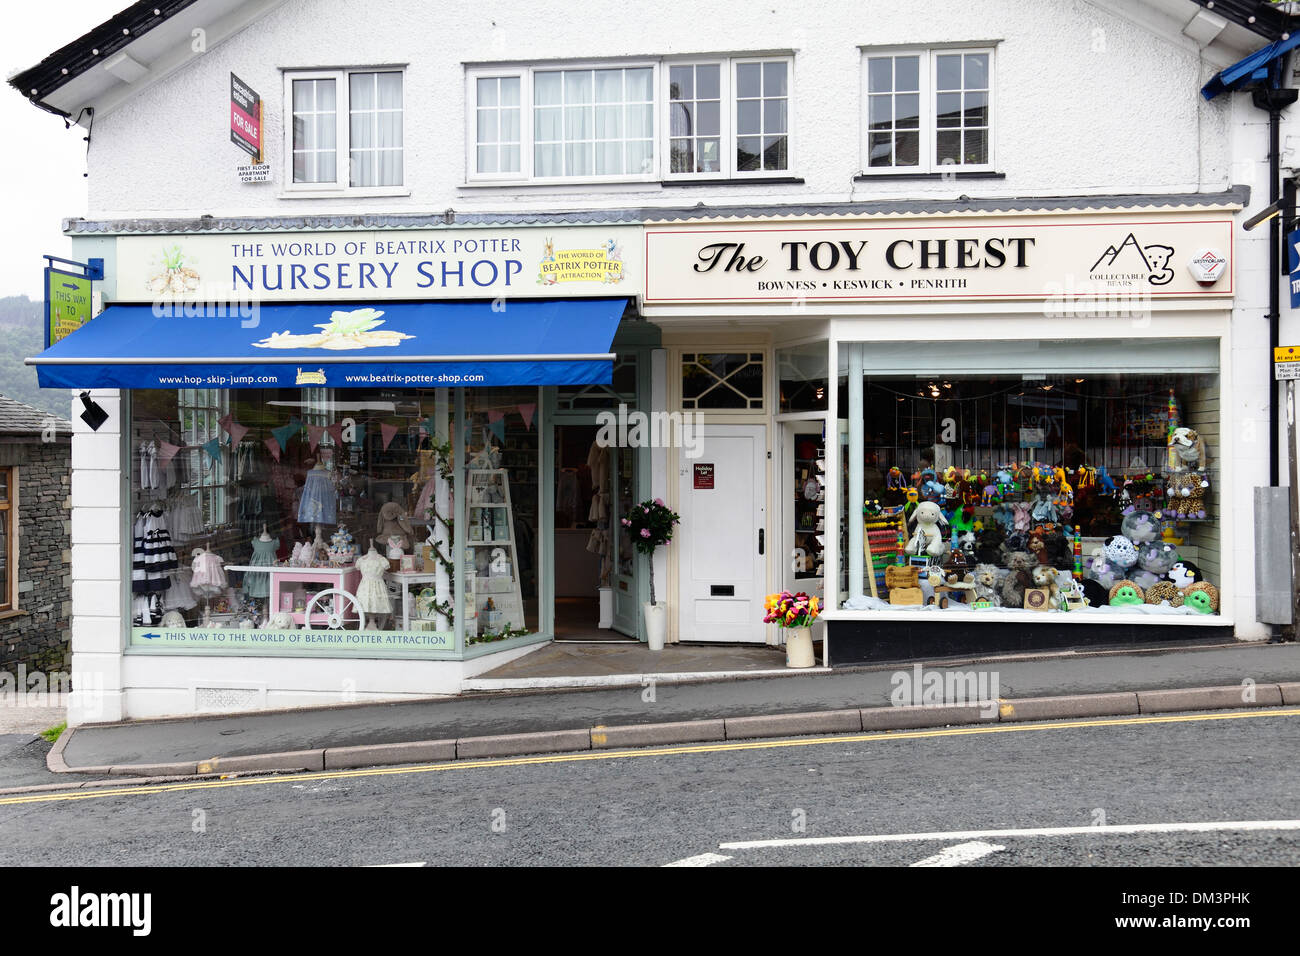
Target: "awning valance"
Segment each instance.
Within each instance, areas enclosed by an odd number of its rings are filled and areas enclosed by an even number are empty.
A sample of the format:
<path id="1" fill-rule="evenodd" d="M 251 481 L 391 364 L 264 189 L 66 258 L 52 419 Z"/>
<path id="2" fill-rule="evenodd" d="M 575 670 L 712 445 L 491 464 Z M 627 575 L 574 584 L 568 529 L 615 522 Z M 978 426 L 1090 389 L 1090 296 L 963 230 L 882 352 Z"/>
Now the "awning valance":
<path id="1" fill-rule="evenodd" d="M 530 300 L 517 299 L 492 302 L 381 302 L 368 306 L 330 304 L 266 305 L 242 313 L 202 304 L 114 305 L 27 363 L 36 366 L 41 387 L 150 389 L 154 388 L 411 387 L 601 384 L 611 381 L 613 356 L 609 350 L 627 299 Z"/>

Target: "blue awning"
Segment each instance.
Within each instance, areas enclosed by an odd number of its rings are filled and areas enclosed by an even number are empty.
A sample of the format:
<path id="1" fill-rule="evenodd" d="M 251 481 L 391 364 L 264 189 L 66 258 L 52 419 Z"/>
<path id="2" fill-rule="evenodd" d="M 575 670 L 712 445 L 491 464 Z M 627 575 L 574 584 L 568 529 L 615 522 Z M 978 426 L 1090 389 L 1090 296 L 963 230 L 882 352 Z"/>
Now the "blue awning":
<path id="1" fill-rule="evenodd" d="M 37 368 L 40 387 L 155 389 L 160 388 L 413 387 L 608 384 L 612 376 L 611 342 L 627 303 L 622 299 L 535 300 L 513 299 L 496 302 L 435 302 L 355 304 L 264 305 L 243 314 L 208 304 L 114 305 L 27 363 Z"/>
<path id="2" fill-rule="evenodd" d="M 1281 58 L 1300 44 L 1300 31 L 1283 40 L 1278 40 L 1266 47 L 1253 53 L 1215 75 L 1201 90 L 1203 97 L 1209 100 L 1222 93 L 1256 86 L 1281 85 L 1271 80 L 1280 80 Z"/>

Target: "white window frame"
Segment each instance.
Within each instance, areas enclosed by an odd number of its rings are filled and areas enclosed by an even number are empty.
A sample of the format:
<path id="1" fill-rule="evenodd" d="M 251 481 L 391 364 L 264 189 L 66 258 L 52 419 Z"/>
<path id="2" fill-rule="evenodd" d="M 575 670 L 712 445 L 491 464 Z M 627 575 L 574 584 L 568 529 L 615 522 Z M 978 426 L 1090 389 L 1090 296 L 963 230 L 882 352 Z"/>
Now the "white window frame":
<path id="1" fill-rule="evenodd" d="M 737 179 L 765 179 L 795 177 L 796 164 L 794 142 L 795 110 L 795 83 L 794 56 L 786 54 L 768 55 L 720 56 L 684 56 L 663 59 L 661 94 L 662 133 L 659 146 L 664 181 L 699 181 Z M 757 170 L 741 171 L 736 168 L 736 130 L 738 123 L 738 102 L 734 92 L 736 88 L 735 75 L 740 64 L 785 62 L 787 71 L 786 117 L 787 163 L 784 170 Z M 720 65 L 720 135 L 722 160 L 719 171 L 678 173 L 671 172 L 670 67 L 685 65 Z"/>
<path id="2" fill-rule="evenodd" d="M 355 196 L 406 196 L 410 194 L 406 120 L 409 112 L 408 89 L 405 65 L 386 65 L 327 70 L 283 70 L 283 161 L 284 179 L 280 194 L 285 198 L 309 198 L 344 195 Z M 350 73 L 395 72 L 401 74 L 402 89 L 403 181 L 401 185 L 375 186 L 353 186 L 349 185 L 350 149 Z M 335 82 L 336 122 L 336 179 L 332 182 L 298 183 L 293 180 L 293 81 L 331 78 Z"/>
<path id="3" fill-rule="evenodd" d="M 996 49 L 992 46 L 964 46 L 893 49 L 892 48 L 862 49 L 860 73 L 861 111 L 860 163 L 862 175 L 878 176 L 930 174 L 941 174 L 946 171 L 961 172 L 992 172 L 996 170 L 997 93 L 996 86 Z M 937 141 L 937 90 L 935 86 L 936 58 L 941 55 L 958 55 L 983 54 L 988 56 L 988 91 L 987 162 L 981 164 L 939 163 L 934 160 Z M 920 105 L 919 163 L 915 166 L 871 166 L 870 161 L 869 60 L 874 58 L 916 56 L 919 61 L 918 81 Z"/>
<path id="4" fill-rule="evenodd" d="M 534 88 L 533 77 L 536 72 L 555 72 L 610 69 L 651 69 L 651 95 L 656 95 L 659 88 L 659 62 L 654 60 L 622 60 L 611 62 L 592 62 L 519 64 L 500 67 L 473 67 L 466 70 L 465 124 L 466 134 L 466 184 L 529 184 L 566 185 L 596 183 L 655 182 L 659 180 L 661 111 L 659 101 L 653 102 L 652 115 L 656 127 L 651 138 L 655 154 L 650 170 L 643 174 L 631 174 L 541 177 L 534 175 Z M 520 171 L 516 173 L 477 173 L 477 144 L 478 78 L 520 77 Z"/>

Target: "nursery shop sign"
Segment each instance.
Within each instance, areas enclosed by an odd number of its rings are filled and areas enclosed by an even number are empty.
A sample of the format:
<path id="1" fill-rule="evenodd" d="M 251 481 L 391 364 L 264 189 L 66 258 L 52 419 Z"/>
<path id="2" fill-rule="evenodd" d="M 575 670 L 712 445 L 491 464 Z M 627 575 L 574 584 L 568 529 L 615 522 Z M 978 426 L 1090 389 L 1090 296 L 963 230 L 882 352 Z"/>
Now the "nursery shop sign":
<path id="1" fill-rule="evenodd" d="M 642 274 L 641 231 L 636 227 L 554 229 L 468 229 L 250 234 L 214 234 L 117 237 L 116 302 L 255 300 L 264 302 L 279 301 L 526 297 L 625 296 L 634 293 Z"/>
<path id="2" fill-rule="evenodd" d="M 868 220 L 846 224 L 647 228 L 645 302 L 769 301 L 944 299 L 1035 299 L 1139 296 L 1151 298 L 1225 296 L 1232 295 L 1232 219 L 1190 219 L 1144 216 L 1141 221 L 1110 218 L 950 217 L 901 221 Z M 1206 248 L 1215 250 L 1215 273 L 1224 279 L 1210 283 L 1203 275 Z"/>

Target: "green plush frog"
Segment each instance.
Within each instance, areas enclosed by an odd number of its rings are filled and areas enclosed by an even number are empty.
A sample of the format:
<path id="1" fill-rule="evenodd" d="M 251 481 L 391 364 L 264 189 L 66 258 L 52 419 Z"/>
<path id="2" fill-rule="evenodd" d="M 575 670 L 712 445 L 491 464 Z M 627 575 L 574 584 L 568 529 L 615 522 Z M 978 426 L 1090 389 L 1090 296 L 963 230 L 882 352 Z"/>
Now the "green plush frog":
<path id="1" fill-rule="evenodd" d="M 1191 590 L 1184 597 L 1184 606 L 1202 614 L 1211 614 L 1215 613 L 1212 598 L 1210 594 L 1203 590 Z"/>
<path id="2" fill-rule="evenodd" d="M 1108 602 L 1112 606 L 1127 606 L 1144 605 L 1144 598 L 1139 594 L 1136 587 L 1131 585 L 1124 585 L 1118 589 Z"/>

